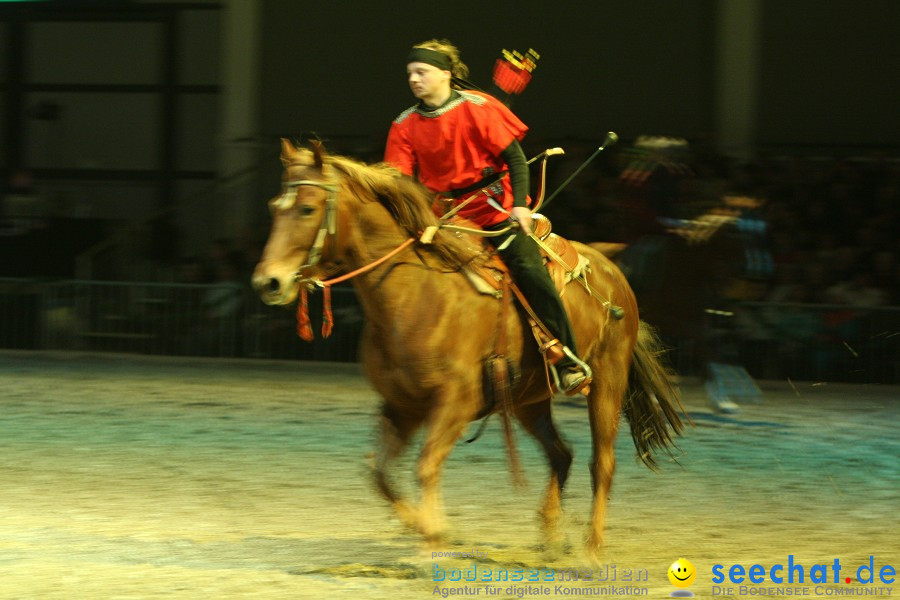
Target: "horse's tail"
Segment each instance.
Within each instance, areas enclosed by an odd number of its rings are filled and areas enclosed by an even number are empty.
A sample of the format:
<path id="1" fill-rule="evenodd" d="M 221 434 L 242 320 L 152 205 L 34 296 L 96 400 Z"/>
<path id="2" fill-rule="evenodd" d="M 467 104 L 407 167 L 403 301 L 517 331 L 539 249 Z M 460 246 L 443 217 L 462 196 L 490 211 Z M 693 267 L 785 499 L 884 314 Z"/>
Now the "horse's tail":
<path id="1" fill-rule="evenodd" d="M 652 470 L 657 466 L 653 453 L 657 450 L 665 450 L 670 456 L 676 444 L 674 438 L 682 432 L 684 425 L 679 413 L 685 413 L 680 392 L 674 381 L 674 372 L 662 363 L 659 356 L 664 352 L 659 338 L 651 326 L 641 320 L 633 356 L 628 393 L 625 399 L 623 410 L 630 423 L 632 437 L 640 459 Z"/>

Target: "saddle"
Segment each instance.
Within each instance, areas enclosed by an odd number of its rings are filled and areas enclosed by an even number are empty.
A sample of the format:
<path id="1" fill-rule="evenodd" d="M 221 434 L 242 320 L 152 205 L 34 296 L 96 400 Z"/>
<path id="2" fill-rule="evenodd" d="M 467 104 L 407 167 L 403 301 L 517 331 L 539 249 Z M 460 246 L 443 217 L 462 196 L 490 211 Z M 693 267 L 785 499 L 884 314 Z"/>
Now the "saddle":
<path id="1" fill-rule="evenodd" d="M 532 228 L 534 235 L 544 243 L 539 247 L 549 274 L 560 296 L 564 295 L 566 285 L 579 276 L 589 267 L 589 261 L 577 252 L 576 248 L 567 240 L 553 233 L 551 221 L 545 216 L 535 213 L 533 218 Z M 491 248 L 483 237 L 471 235 L 470 240 L 481 247 L 482 251 L 490 255 L 490 259 L 486 264 L 474 265 L 464 270 L 464 274 L 476 290 L 481 293 L 498 297 L 502 295 L 503 279 L 509 276 L 508 269 L 498 254 Z"/>
<path id="2" fill-rule="evenodd" d="M 526 313 L 531 330 L 545 363 L 548 387 L 554 393 L 558 382 L 555 376 L 551 378 L 551 367 L 559 362 L 563 356 L 562 346 L 535 314 L 524 296 L 511 278 L 508 269 L 497 252 L 490 246 L 485 238 L 472 234 L 466 234 L 471 244 L 481 248 L 490 258 L 485 262 L 471 265 L 463 271 L 468 280 L 478 292 L 498 298 L 501 304 L 497 342 L 494 354 L 486 360 L 484 370 L 486 401 L 482 416 L 488 414 L 508 403 L 509 386 L 518 379 L 517 367 L 506 356 L 505 312 L 511 303 L 510 298 L 514 295 Z M 533 214 L 532 230 L 534 234 L 541 242 L 539 248 L 550 277 L 561 297 L 565 292 L 566 285 L 583 274 L 589 267 L 589 262 L 568 240 L 552 233 L 552 224 L 544 215 Z M 470 228 L 475 227 L 461 220 L 454 220 L 451 224 Z"/>

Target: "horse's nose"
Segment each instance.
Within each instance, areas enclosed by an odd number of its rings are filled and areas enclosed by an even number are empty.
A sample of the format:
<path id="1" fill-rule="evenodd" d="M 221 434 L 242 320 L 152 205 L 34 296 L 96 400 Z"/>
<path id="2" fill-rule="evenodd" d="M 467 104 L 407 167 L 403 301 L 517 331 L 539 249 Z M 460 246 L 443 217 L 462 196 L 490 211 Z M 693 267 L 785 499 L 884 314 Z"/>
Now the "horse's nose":
<path id="1" fill-rule="evenodd" d="M 279 279 L 275 277 L 255 276 L 252 279 L 252 283 L 254 287 L 258 292 L 272 294 L 278 293 L 281 287 Z"/>
<path id="2" fill-rule="evenodd" d="M 286 304 L 292 301 L 296 296 L 298 289 L 292 274 L 288 274 L 280 275 L 276 272 L 269 271 L 266 269 L 261 269 L 252 279 L 253 286 L 262 300 L 267 304 Z"/>
<path id="3" fill-rule="evenodd" d="M 280 280 L 276 278 L 272 277 L 264 284 L 264 290 L 272 294 L 280 292 Z"/>

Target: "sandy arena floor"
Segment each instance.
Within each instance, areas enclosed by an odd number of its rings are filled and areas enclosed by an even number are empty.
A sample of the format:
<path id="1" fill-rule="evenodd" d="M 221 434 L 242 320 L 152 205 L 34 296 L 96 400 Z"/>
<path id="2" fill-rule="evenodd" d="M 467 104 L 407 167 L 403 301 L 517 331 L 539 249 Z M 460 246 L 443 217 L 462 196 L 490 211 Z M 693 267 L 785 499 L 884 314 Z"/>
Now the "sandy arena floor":
<path id="1" fill-rule="evenodd" d="M 605 587 L 597 597 L 669 597 L 668 566 L 681 556 L 693 562 L 699 575 L 690 589 L 699 597 L 750 598 L 750 591 L 715 589 L 712 566 L 787 564 L 789 555 L 809 572 L 813 564 L 829 565 L 829 584 L 750 585 L 756 590 L 808 587 L 809 598 L 843 597 L 854 589 L 875 597 L 900 596 L 900 583 L 880 584 L 877 571 L 887 564 L 900 571 L 900 440 L 900 387 L 765 383 L 763 400 L 728 418 L 712 415 L 698 386 L 685 386 L 686 404 L 696 424 L 682 440 L 678 464 L 666 460 L 659 474 L 638 464 L 625 427 L 617 443 L 618 468 L 607 522 L 606 582 L 434 582 L 435 573 L 484 575 L 485 571 L 586 569 L 580 549 L 590 508 L 588 418 L 581 400 L 558 401 L 557 419 L 576 456 L 564 504 L 570 553 L 550 560 L 542 556 L 536 514 L 546 477 L 544 462 L 530 438 L 517 437 L 530 485 L 519 491 L 510 484 L 497 419 L 476 444 L 459 444 L 448 462 L 444 488 L 451 534 L 439 551 L 479 553 L 478 559 L 438 559 L 394 518 L 369 481 L 367 468 L 379 400 L 354 365 L 146 358 L 129 356 L 2 352 L 0 364 L 0 599 L 288 598 L 406 599 L 438 597 L 578 597 Z M 414 494 L 413 451 L 402 462 L 401 487 Z M 876 582 L 860 584 L 855 571 L 873 557 Z M 838 584 L 830 581 L 835 558 L 843 566 Z"/>

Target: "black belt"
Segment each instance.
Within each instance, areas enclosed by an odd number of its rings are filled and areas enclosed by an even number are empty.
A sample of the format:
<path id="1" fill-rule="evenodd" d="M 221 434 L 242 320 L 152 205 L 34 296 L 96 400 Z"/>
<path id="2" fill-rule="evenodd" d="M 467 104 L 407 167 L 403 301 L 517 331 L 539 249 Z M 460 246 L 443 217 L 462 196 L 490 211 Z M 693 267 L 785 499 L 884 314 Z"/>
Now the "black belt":
<path id="1" fill-rule="evenodd" d="M 470 193 L 493 185 L 501 180 L 507 173 L 507 171 L 503 171 L 489 175 L 470 185 L 462 188 L 455 189 L 440 193 L 440 195 L 455 199 L 457 199 Z"/>

